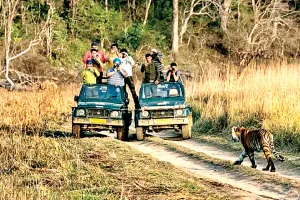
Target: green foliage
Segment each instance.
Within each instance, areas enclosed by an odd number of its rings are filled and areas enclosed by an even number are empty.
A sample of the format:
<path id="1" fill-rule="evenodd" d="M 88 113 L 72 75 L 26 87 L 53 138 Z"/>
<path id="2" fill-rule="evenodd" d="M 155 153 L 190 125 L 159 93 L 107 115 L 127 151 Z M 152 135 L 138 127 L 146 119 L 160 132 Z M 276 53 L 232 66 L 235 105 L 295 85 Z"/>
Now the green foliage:
<path id="1" fill-rule="evenodd" d="M 280 149 L 284 149 L 290 152 L 300 152 L 300 133 L 294 133 L 290 131 L 285 130 L 281 130 L 275 134 L 274 135 L 274 143 L 275 147 L 279 147 Z"/>
<path id="2" fill-rule="evenodd" d="M 95 41 L 99 41 L 103 38 L 109 39 L 113 41 L 116 39 L 123 27 L 123 22 L 122 13 L 114 11 L 112 9 L 106 12 L 100 3 L 90 0 L 88 1 L 81 1 L 81 5 L 77 11 L 77 18 L 75 22 L 73 22 L 72 29 L 73 27 L 76 38 L 81 39 L 89 39 Z"/>
<path id="3" fill-rule="evenodd" d="M 50 7 L 45 0 L 29 0 L 25 2 L 25 7 L 26 5 L 28 9 L 28 13 L 33 21 L 39 23 L 44 20 L 45 21 L 47 19 L 48 15 L 48 11 Z"/>
<path id="4" fill-rule="evenodd" d="M 143 39 L 145 34 L 145 30 L 142 24 L 134 23 L 128 30 L 126 33 L 125 31 L 123 35 L 120 35 L 120 38 L 118 39 L 118 43 L 122 45 L 122 46 L 126 46 L 134 50 L 137 50 L 139 47 Z"/>

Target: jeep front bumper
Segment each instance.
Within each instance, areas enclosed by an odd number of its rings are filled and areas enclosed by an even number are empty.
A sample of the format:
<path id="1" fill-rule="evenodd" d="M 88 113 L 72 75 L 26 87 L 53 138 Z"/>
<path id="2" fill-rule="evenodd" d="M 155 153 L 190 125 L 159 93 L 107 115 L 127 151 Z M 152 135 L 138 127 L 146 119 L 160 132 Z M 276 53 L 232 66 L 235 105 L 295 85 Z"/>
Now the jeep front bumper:
<path id="1" fill-rule="evenodd" d="M 73 120 L 73 124 L 79 124 L 86 125 L 84 124 L 91 125 L 97 125 L 114 126 L 123 126 L 124 122 L 122 119 L 106 119 L 90 118 L 83 118 L 75 117 Z"/>
<path id="2" fill-rule="evenodd" d="M 185 125 L 189 123 L 189 118 L 162 118 L 160 119 L 140 119 L 137 121 L 138 126 L 157 126 L 174 125 Z"/>

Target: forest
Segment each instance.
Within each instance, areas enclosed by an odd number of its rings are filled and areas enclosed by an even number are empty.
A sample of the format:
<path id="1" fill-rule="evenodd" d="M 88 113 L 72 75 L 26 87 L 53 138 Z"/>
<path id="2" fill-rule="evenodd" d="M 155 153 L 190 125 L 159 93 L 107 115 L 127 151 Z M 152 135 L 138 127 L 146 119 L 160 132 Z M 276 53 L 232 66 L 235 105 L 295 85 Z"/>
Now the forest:
<path id="1" fill-rule="evenodd" d="M 138 0 L 66 0 L 62 1 L 54 0 L 0 0 L 1 21 L 0 25 L 1 65 L 11 75 L 10 68 L 31 75 L 34 71 L 31 65 L 48 65 L 72 69 L 81 67 L 81 60 L 83 53 L 89 48 L 91 40 L 99 42 L 103 50 L 108 50 L 111 43 L 118 43 L 120 47 L 128 48 L 134 59 L 141 60 L 144 53 L 155 47 L 164 55 L 165 64 L 172 60 L 176 60 L 182 68 L 193 71 L 198 67 L 205 68 L 208 62 L 218 67 L 222 67 L 229 63 L 242 69 L 246 67 L 252 61 L 267 62 L 271 60 L 291 62 L 299 58 L 300 36 L 299 32 L 300 20 L 300 1 L 258 0 L 247 1 L 225 0 L 148 0 L 144 1 Z"/>

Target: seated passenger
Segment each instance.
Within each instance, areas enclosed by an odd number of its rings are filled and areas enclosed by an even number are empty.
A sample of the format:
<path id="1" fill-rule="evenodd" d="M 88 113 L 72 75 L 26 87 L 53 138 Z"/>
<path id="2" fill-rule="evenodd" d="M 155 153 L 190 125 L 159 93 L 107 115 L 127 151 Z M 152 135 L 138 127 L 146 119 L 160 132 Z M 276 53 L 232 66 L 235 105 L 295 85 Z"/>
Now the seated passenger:
<path id="1" fill-rule="evenodd" d="M 96 84 L 96 78 L 100 76 L 100 73 L 98 69 L 94 67 L 93 68 L 92 59 L 91 61 L 90 59 L 86 61 L 86 68 L 81 70 L 80 73 L 80 75 L 83 79 L 83 84 Z"/>
<path id="2" fill-rule="evenodd" d="M 177 68 L 177 64 L 173 62 L 173 63 L 170 64 L 170 66 L 169 71 L 168 69 L 166 76 L 167 74 L 167 82 L 175 82 L 180 81 L 181 83 L 181 79 L 179 70 Z"/>
<path id="3" fill-rule="evenodd" d="M 125 78 L 127 77 L 127 73 L 122 68 L 121 64 L 122 62 L 120 58 L 115 58 L 113 61 L 113 68 L 108 69 L 107 73 L 108 81 L 107 79 L 107 84 L 117 86 L 122 86 L 122 88 L 125 84 Z"/>

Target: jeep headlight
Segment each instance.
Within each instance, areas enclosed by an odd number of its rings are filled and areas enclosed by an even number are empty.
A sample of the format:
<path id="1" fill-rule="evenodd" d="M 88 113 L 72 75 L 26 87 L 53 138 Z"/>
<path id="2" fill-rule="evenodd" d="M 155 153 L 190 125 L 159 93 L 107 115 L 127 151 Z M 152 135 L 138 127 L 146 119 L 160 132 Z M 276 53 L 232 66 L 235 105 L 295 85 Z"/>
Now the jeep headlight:
<path id="1" fill-rule="evenodd" d="M 110 117 L 113 118 L 120 118 L 120 112 L 118 111 L 113 111 L 110 113 Z"/>
<path id="2" fill-rule="evenodd" d="M 85 110 L 83 109 L 77 109 L 76 112 L 76 116 L 81 116 L 81 117 L 86 115 Z"/>
<path id="3" fill-rule="evenodd" d="M 141 116 L 144 118 L 148 118 L 150 115 L 149 111 L 142 111 Z"/>
<path id="4" fill-rule="evenodd" d="M 184 116 L 185 114 L 185 110 L 183 109 L 179 109 L 181 110 L 175 110 L 175 116 Z"/>

